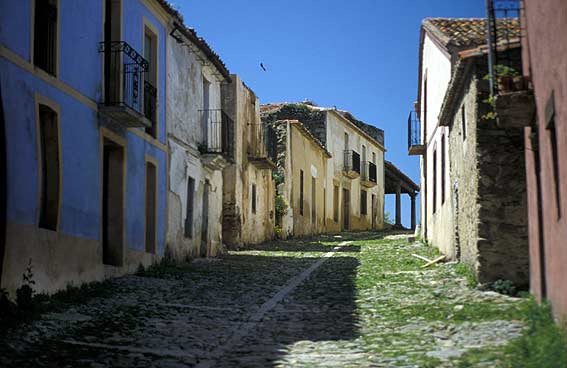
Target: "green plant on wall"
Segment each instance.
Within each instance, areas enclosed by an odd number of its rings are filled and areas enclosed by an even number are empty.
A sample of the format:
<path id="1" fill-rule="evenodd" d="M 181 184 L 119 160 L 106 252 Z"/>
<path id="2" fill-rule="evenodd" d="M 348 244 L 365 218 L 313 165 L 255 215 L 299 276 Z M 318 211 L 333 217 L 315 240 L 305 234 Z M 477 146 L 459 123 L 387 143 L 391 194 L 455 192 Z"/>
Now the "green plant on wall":
<path id="1" fill-rule="evenodd" d="M 288 205 L 284 197 L 280 194 L 277 194 L 275 198 L 275 208 L 276 218 L 280 219 L 285 213 L 288 209 Z"/>

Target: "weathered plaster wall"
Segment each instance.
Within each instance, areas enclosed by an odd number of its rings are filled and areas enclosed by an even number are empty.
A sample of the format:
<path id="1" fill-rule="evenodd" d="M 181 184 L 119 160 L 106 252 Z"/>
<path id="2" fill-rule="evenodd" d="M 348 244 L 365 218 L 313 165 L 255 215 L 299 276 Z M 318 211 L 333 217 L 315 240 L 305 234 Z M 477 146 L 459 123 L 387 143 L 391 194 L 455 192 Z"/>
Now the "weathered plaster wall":
<path id="1" fill-rule="evenodd" d="M 326 174 L 326 157 L 322 149 L 318 146 L 295 124 L 290 124 L 289 130 L 290 134 L 288 140 L 291 154 L 290 158 L 291 162 L 290 165 L 292 170 L 286 173 L 286 181 L 291 181 L 291 195 L 288 201 L 291 205 L 293 220 L 293 236 L 302 236 L 320 233 L 325 231 L 325 207 L 324 194 Z M 303 170 L 303 215 L 300 211 L 300 170 Z M 315 178 L 315 198 L 312 197 L 312 178 Z M 315 213 L 313 213 L 313 207 L 315 207 Z"/>
<path id="2" fill-rule="evenodd" d="M 384 153 L 382 148 L 361 134 L 354 128 L 340 114 L 328 110 L 326 123 L 327 131 L 327 149 L 333 157 L 327 161 L 327 177 L 325 186 L 327 190 L 326 203 L 326 215 L 330 230 L 335 231 L 341 229 L 343 216 L 342 200 L 343 188 L 350 190 L 350 230 L 367 230 L 372 228 L 372 206 L 371 202 L 372 194 L 376 195 L 376 228 L 381 229 L 383 225 L 384 197 Z M 344 137 L 345 132 L 349 135 L 349 149 L 357 151 L 361 156 L 362 163 L 362 145 L 366 146 L 366 160 L 371 161 L 374 152 L 376 156 L 377 178 L 377 185 L 373 188 L 361 187 L 360 178 L 351 179 L 343 176 L 345 142 Z M 333 220 L 333 191 L 334 185 L 339 185 L 339 224 Z M 367 190 L 367 215 L 360 215 L 360 203 L 361 189 Z"/>
<path id="3" fill-rule="evenodd" d="M 274 208 L 275 188 L 272 180 L 271 169 L 267 168 L 260 168 L 250 162 L 249 157 L 265 157 L 266 153 L 263 144 L 262 123 L 260 119 L 259 102 L 254 92 L 245 85 L 237 75 L 231 75 L 232 83 L 222 85 L 223 110 L 233 119 L 235 126 L 235 161 L 225 168 L 223 172 L 224 182 L 223 209 L 223 234 L 225 243 L 230 247 L 237 247 L 244 244 L 255 244 L 273 238 L 275 222 L 274 215 Z M 256 186 L 256 211 L 252 209 L 252 185 Z"/>
<path id="4" fill-rule="evenodd" d="M 451 58 L 425 33 L 422 49 L 421 88 L 421 99 L 420 103 L 421 109 L 418 113 L 420 117 L 423 141 L 426 146 L 426 153 L 420 159 L 421 171 L 420 219 L 422 224 L 421 231 L 423 236 L 435 246 L 450 257 L 455 257 L 453 213 L 451 190 L 452 186 L 449 177 L 449 144 L 446 145 L 446 175 L 444 176 L 446 192 L 445 203 L 441 199 L 441 181 L 443 177 L 441 173 L 441 139 L 448 134 L 447 128 L 438 126 L 438 118 L 448 84 L 451 78 Z M 436 210 L 433 214 L 433 187 L 434 183 L 433 176 L 433 152 L 437 148 L 437 172 L 438 179 L 435 184 L 437 193 L 436 200 Z"/>
<path id="5" fill-rule="evenodd" d="M 564 243 L 567 238 L 567 165 L 564 159 L 567 155 L 567 64 L 567 46 L 563 40 L 567 29 L 565 19 L 567 12 L 567 3 L 561 0 L 541 1 L 525 0 L 527 38 L 524 38 L 524 72 L 531 77 L 534 88 L 538 113 L 537 120 L 533 127 L 526 132 L 526 145 L 529 145 L 530 133 L 534 133 L 536 126 L 539 132 L 537 141 L 541 171 L 538 173 L 533 158 L 527 168 L 529 176 L 532 180 L 529 190 L 531 200 L 529 211 L 530 225 L 535 224 L 530 231 L 530 248 L 535 256 L 531 263 L 532 280 L 531 287 L 533 292 L 540 297 L 546 297 L 550 300 L 556 318 L 567 318 L 567 248 Z M 545 112 L 553 91 L 555 102 L 555 121 L 557 142 L 558 174 L 554 173 L 550 134 L 546 128 L 547 124 Z M 540 175 L 542 198 L 540 203 L 537 199 L 537 189 L 536 175 Z M 543 216 L 542 222 L 536 225 L 539 207 Z M 555 187 L 557 182 L 561 194 L 558 202 Z M 543 245 L 539 240 L 541 226 Z M 526 155 L 534 153 L 526 150 Z M 544 296 L 544 286 L 548 292 Z"/>
<path id="6" fill-rule="evenodd" d="M 194 53 L 186 46 L 178 43 L 171 37 L 167 38 L 167 90 L 168 100 L 166 101 L 169 157 L 168 218 L 168 229 L 167 242 L 169 251 L 177 260 L 206 253 L 201 248 L 205 242 L 208 248 L 206 252 L 207 256 L 216 256 L 222 249 L 222 222 L 220 218 L 222 214 L 222 175 L 219 170 L 209 170 L 204 167 L 198 148 L 204 137 L 200 111 L 203 107 L 203 84 L 204 78 L 210 82 L 209 109 L 221 109 L 220 90 L 221 80 L 214 74 L 210 67 L 204 67 Z M 211 186 L 208 203 L 208 239 L 202 239 L 204 186 L 208 182 Z M 185 237 L 185 223 L 188 205 L 193 205 L 193 231 L 190 237 Z M 190 177 L 195 181 L 193 197 L 193 203 L 188 203 L 188 181 Z"/>

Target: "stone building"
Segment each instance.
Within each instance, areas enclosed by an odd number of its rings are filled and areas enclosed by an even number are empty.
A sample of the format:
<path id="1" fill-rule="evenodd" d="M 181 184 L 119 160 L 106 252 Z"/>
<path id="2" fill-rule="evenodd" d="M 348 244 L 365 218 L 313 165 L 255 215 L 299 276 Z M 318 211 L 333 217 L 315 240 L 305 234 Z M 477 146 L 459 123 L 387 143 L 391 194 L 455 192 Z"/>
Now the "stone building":
<path id="1" fill-rule="evenodd" d="M 277 172 L 282 181 L 278 184 L 277 193 L 285 205 L 283 213 L 279 214 L 277 221 L 278 225 L 281 229 L 281 237 L 286 238 L 292 236 L 303 236 L 324 233 L 327 229 L 326 202 L 324 184 L 326 178 L 327 160 L 332 157 L 319 140 L 300 122 L 296 120 L 278 120 L 272 123 L 277 135 Z"/>
<path id="2" fill-rule="evenodd" d="M 200 256 L 205 257 L 218 255 L 223 249 L 222 238 L 223 170 L 234 158 L 234 124 L 232 120 L 222 108 L 221 84 L 230 82 L 231 78 L 227 69 L 218 56 L 210 48 L 203 39 L 197 36 L 195 31 L 175 21 L 171 32 L 167 39 L 167 141 L 169 157 L 168 206 L 168 223 L 167 240 L 168 250 L 175 259 Z"/>
<path id="3" fill-rule="evenodd" d="M 282 120 L 298 120 L 318 140 L 331 156 L 327 161 L 325 172 L 325 178 L 317 189 L 323 200 L 322 213 L 324 232 L 332 232 L 346 230 L 359 230 L 382 229 L 384 220 L 384 138 L 383 131 L 373 126 L 361 122 L 348 112 L 331 108 L 318 107 L 308 103 L 281 103 L 262 105 L 262 120 L 269 124 Z M 304 194 L 304 200 L 308 197 Z M 296 171 L 294 175 L 299 175 Z"/>
<path id="4" fill-rule="evenodd" d="M 527 32 L 522 38 L 524 75 L 530 79 L 532 84 L 524 91 L 519 91 L 509 95 L 515 102 L 512 106 L 512 112 L 525 107 L 530 96 L 538 111 L 528 116 L 524 133 L 527 180 L 528 186 L 531 290 L 539 300 L 548 299 L 551 303 L 554 314 L 559 319 L 567 317 L 567 249 L 564 242 L 567 237 L 567 123 L 567 49 L 564 39 L 567 29 L 565 18 L 567 11 L 567 2 L 559 0 L 542 1 L 524 0 L 522 26 Z M 504 101 L 509 98 L 502 95 Z M 535 92 L 535 99 L 531 97 Z"/>
<path id="5" fill-rule="evenodd" d="M 13 293 L 21 284 L 28 262 L 32 264 L 35 290 L 50 292 L 67 286 L 133 271 L 141 264 L 148 265 L 164 254 L 166 230 L 167 157 L 165 111 L 166 89 L 165 48 L 169 22 L 179 15 L 162 1 L 150 0 L 69 1 L 27 0 L 18 1 L 0 0 L 0 80 L 6 125 L 7 185 L 7 233 L 0 257 L 0 286 Z"/>
<path id="6" fill-rule="evenodd" d="M 519 286 L 526 286 L 528 282 L 527 214 L 522 135 L 518 130 L 499 126 L 494 118 L 494 111 L 489 99 L 491 95 L 487 75 L 486 21 L 482 19 L 427 19 L 423 21 L 420 50 L 420 76 L 416 120 L 410 119 L 410 134 L 417 132 L 411 125 L 421 123 L 419 139 L 410 136 L 410 154 L 422 154 L 422 231 L 425 238 L 451 258 L 455 258 L 472 266 L 480 283 L 490 283 L 500 279 L 511 280 Z M 519 44 L 508 44 L 505 52 L 512 68 L 519 68 Z M 509 35 L 519 35 L 518 19 L 507 23 Z"/>
<path id="7" fill-rule="evenodd" d="M 275 198 L 275 189 L 272 177 L 272 171 L 275 167 L 276 139 L 272 127 L 263 124 L 260 118 L 260 107 L 258 99 L 252 90 L 245 85 L 237 75 L 231 75 L 231 83 L 224 83 L 221 88 L 222 92 L 222 108 L 234 122 L 234 158 L 229 165 L 223 171 L 223 241 L 228 247 L 233 248 L 247 244 L 256 244 L 273 238 L 275 222 L 274 202 Z"/>

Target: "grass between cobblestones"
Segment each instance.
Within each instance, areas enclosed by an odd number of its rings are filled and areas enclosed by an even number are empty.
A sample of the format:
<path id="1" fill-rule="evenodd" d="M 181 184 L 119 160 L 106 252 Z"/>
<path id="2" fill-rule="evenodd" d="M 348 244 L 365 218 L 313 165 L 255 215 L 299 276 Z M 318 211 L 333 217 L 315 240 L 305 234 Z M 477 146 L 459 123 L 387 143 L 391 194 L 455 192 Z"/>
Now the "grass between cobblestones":
<path id="1" fill-rule="evenodd" d="M 192 366 L 212 358 L 216 367 L 523 367 L 510 363 L 513 355 L 525 354 L 533 342 L 520 337 L 527 316 L 537 314 L 529 311 L 530 300 L 510 297 L 491 292 L 483 292 L 470 288 L 467 274 L 458 264 L 439 264 L 422 270 L 423 261 L 411 256 L 415 253 L 431 259 L 439 255 L 437 250 L 418 242 L 409 243 L 406 235 L 389 235 L 381 233 L 345 234 L 340 238 L 325 236 L 309 239 L 272 242 L 229 253 L 218 260 L 200 260 L 185 264 L 167 262 L 139 271 L 137 275 L 111 280 L 100 286 L 68 291 L 45 305 L 57 306 L 56 313 L 47 314 L 39 321 L 21 326 L 0 343 L 0 366 L 17 367 L 33 364 L 38 367 L 67 367 Z M 250 322 L 250 316 L 292 279 L 319 260 L 345 239 L 353 242 L 339 249 L 279 303 L 265 313 L 257 323 Z M 218 357 L 211 355 L 244 326 L 251 329 Z M 548 341 L 557 335 L 543 333 L 539 340 Z M 95 343 L 117 347 L 113 349 L 96 348 Z M 68 339 L 87 344 L 80 346 L 67 344 Z"/>

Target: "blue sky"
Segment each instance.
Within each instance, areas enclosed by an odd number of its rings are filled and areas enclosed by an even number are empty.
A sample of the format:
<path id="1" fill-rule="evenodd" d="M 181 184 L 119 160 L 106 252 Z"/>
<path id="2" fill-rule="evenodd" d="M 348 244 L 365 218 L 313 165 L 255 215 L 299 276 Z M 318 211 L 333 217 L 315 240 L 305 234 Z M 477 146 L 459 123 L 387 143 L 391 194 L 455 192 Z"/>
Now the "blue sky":
<path id="1" fill-rule="evenodd" d="M 246 84 L 256 92 L 261 103 L 310 100 L 322 106 L 332 106 L 352 112 L 356 117 L 385 131 L 386 157 L 419 184 L 419 158 L 407 156 L 407 116 L 416 96 L 420 20 L 427 17 L 485 17 L 484 0 L 404 0 L 400 1 L 360 0 L 172 0 L 173 5 L 183 14 L 186 24 L 196 30 L 220 56 L 232 73 L 239 74 Z M 402 217 L 404 225 L 409 226 L 409 198 L 404 195 Z M 394 217 L 394 196 L 389 194 L 386 198 L 386 211 Z M 260 61 L 264 64 L 268 71 L 260 69 Z"/>

